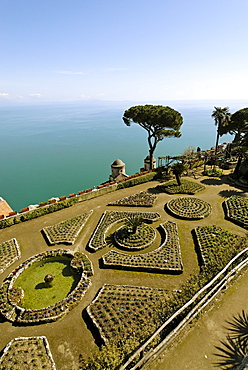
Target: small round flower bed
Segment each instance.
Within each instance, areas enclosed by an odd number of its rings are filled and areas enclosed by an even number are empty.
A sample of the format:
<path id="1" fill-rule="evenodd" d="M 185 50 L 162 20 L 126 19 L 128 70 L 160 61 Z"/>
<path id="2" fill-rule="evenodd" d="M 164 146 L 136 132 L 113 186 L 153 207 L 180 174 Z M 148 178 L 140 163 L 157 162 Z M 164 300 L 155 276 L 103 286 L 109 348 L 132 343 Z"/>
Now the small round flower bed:
<path id="1" fill-rule="evenodd" d="M 206 217 L 210 214 L 211 210 L 211 208 L 210 204 L 200 199 L 191 197 L 181 197 L 183 198 L 179 198 L 173 199 L 167 203 L 167 208 L 172 215 L 180 218 L 189 219 L 201 219 Z"/>
<path id="2" fill-rule="evenodd" d="M 114 239 L 117 245 L 121 248 L 129 250 L 138 250 L 143 249 L 147 247 L 153 243 L 156 237 L 156 233 L 153 227 L 150 226 L 144 223 L 143 224 L 137 227 L 137 229 L 136 233 L 134 233 L 126 226 L 125 225 L 119 228 L 114 234 Z"/>

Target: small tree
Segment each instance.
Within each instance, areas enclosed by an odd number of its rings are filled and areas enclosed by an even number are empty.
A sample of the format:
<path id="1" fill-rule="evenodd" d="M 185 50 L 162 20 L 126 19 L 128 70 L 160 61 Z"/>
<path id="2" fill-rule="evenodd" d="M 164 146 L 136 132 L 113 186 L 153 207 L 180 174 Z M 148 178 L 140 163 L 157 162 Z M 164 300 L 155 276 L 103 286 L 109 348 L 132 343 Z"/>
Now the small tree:
<path id="1" fill-rule="evenodd" d="M 167 106 L 155 105 L 145 105 L 143 106 L 134 106 L 125 111 L 123 117 L 123 121 L 127 126 L 131 126 L 131 123 L 136 123 L 146 130 L 148 135 L 149 154 L 150 164 L 150 169 L 152 169 L 152 163 L 154 152 L 159 141 L 161 141 L 166 137 L 181 137 L 180 129 L 183 122 L 183 118 L 179 112 Z"/>
<path id="2" fill-rule="evenodd" d="M 181 184 L 181 176 L 185 170 L 185 165 L 181 163 L 177 162 L 179 163 L 173 164 L 171 168 L 174 175 L 175 175 L 178 186 L 182 185 Z"/>

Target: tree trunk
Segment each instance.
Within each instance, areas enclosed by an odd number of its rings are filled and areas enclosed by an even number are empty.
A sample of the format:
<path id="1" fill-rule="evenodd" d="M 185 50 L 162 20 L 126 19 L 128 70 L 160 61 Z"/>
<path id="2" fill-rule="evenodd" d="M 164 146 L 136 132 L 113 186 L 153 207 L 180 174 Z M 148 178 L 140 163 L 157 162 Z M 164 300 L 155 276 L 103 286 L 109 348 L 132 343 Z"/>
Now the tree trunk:
<path id="1" fill-rule="evenodd" d="M 175 174 L 176 179 L 178 186 L 181 186 L 181 182 L 180 175 L 179 174 Z"/>
<path id="2" fill-rule="evenodd" d="M 239 170 L 242 160 L 242 156 L 240 155 L 237 162 L 234 172 L 234 176 L 238 179 L 239 179 Z"/>

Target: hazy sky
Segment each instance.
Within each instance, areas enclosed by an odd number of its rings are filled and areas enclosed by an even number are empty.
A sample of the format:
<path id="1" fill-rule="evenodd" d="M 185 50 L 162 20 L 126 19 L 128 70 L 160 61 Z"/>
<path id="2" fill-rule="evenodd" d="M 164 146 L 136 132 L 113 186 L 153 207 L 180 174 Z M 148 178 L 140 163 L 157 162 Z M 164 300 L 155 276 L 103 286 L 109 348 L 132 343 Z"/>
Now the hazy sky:
<path id="1" fill-rule="evenodd" d="M 44 102 L 71 101 L 83 99 L 126 100 L 142 100 L 146 101 L 180 99 L 240 99 L 248 97 L 248 24 L 247 20 L 248 8 L 248 0 L 93 0 L 0 0 L 0 104 L 15 102 Z"/>

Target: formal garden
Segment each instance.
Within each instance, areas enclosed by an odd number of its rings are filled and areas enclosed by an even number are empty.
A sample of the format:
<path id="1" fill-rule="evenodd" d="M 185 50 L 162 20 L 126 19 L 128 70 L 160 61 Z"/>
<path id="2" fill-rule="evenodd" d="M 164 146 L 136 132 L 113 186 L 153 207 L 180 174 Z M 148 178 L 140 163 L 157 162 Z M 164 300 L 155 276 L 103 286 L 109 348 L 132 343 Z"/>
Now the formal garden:
<path id="1" fill-rule="evenodd" d="M 127 269 L 137 271 L 141 271 L 165 273 L 182 273 L 183 267 L 181 256 L 177 225 L 170 221 L 166 221 L 165 223 L 161 224 L 159 229 L 161 237 L 161 245 L 156 249 L 147 253 L 133 255 L 111 250 L 102 256 L 102 260 L 103 266 L 108 268 Z"/>
<path id="2" fill-rule="evenodd" d="M 106 210 L 101 217 L 97 226 L 89 242 L 89 246 L 90 250 L 95 251 L 103 248 L 107 245 L 106 238 L 106 233 L 114 224 L 124 222 L 127 217 L 135 216 L 140 217 L 147 222 L 153 222 L 157 221 L 160 217 L 159 213 L 149 212 L 143 212 L 121 211 L 110 211 Z"/>
<path id="3" fill-rule="evenodd" d="M 42 233 L 43 251 L 26 258 L 6 275 L 0 289 L 0 310 L 2 317 L 25 331 L 25 327 L 33 325 L 55 323 L 70 316 L 74 317 L 73 308 L 84 302 L 83 298 L 91 296 L 91 302 L 85 308 L 83 318 L 92 332 L 109 350 L 117 348 L 116 362 L 122 362 L 166 320 L 187 301 L 240 251 L 245 246 L 244 237 L 229 231 L 225 228 L 215 225 L 201 226 L 200 221 L 212 215 L 212 203 L 190 195 L 200 191 L 207 191 L 207 187 L 192 181 L 184 182 L 184 190 L 171 182 L 153 186 L 154 191 L 160 189 L 155 197 L 151 189 L 120 197 L 103 205 L 103 201 L 99 202 L 99 211 L 93 206 L 89 209 L 80 205 L 83 211 L 75 216 L 71 207 L 67 218 L 64 213 L 59 222 L 52 222 L 52 217 L 37 230 Z M 22 353 L 28 353 L 24 343 L 30 340 L 30 355 L 26 361 L 29 368 L 52 369 L 53 364 L 42 346 L 42 356 L 33 344 L 33 337 L 28 339 L 20 339 L 20 345 L 16 346 L 17 338 L 5 350 L 1 358 L 6 369 L 10 368 L 7 362 L 16 353 L 18 362 L 10 365 L 16 370 L 22 360 Z M 246 197 L 232 196 L 223 202 L 222 218 L 236 223 L 245 229 L 247 224 Z M 2 273 L 21 257 L 20 251 L 25 245 L 21 234 L 17 237 L 0 244 Z M 103 268 L 106 276 L 111 276 L 111 272 L 118 272 L 111 284 L 104 282 L 96 294 L 91 293 L 93 274 L 93 263 L 98 272 L 98 280 Z M 188 243 L 195 245 L 201 273 L 192 275 L 186 255 Z M 128 210 L 124 208 L 136 207 L 151 207 L 150 212 Z M 153 276 L 158 283 L 148 287 L 142 280 L 150 281 L 147 275 Z M 187 225 L 187 244 L 182 235 L 183 225 Z M 119 211 L 106 209 L 109 205 L 125 209 Z M 130 277 L 139 277 L 139 286 L 135 285 Z M 160 342 L 157 337 L 148 348 L 155 346 Z M 81 365 L 83 360 L 79 363 L 78 368 L 89 369 L 88 365 Z M 59 249 L 51 249 L 57 244 L 61 244 Z M 86 231 L 87 235 L 82 244 L 81 240 Z M 68 244 L 72 245 L 74 250 L 67 249 Z M 165 191 L 167 185 L 174 190 Z M 177 198 L 176 194 L 188 194 Z M 168 281 L 173 282 L 168 289 Z M 23 348 L 23 352 L 19 352 L 19 346 Z M 194 222 L 200 222 L 197 227 Z M 185 278 L 185 263 L 187 278 Z"/>

